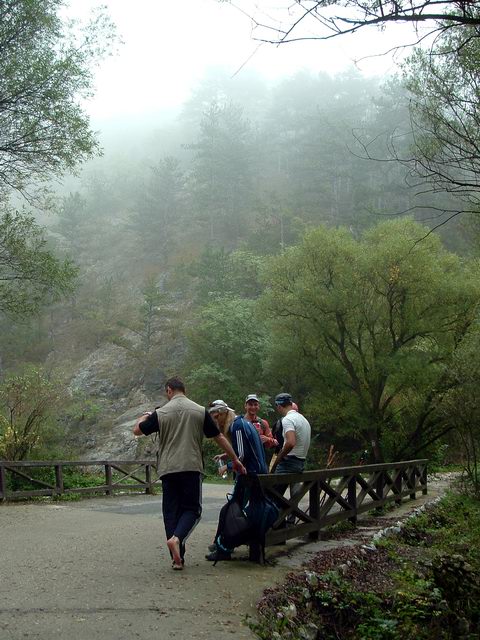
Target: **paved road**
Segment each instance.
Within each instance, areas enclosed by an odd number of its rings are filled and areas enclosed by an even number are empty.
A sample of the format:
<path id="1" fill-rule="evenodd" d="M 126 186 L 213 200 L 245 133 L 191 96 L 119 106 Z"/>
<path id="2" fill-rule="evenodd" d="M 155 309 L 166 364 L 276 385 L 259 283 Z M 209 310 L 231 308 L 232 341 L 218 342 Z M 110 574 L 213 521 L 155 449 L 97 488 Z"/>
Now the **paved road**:
<path id="1" fill-rule="evenodd" d="M 0 640 L 75 638 L 89 640 L 120 640 L 134 638 L 173 638 L 177 640 L 196 638 L 253 638 L 243 621 L 246 613 L 254 613 L 254 603 L 272 577 L 272 570 L 241 561 L 218 564 L 215 568 L 202 558 L 214 534 L 219 510 L 224 503 L 226 488 L 221 485 L 205 485 L 203 519 L 193 534 L 188 548 L 187 567 L 184 572 L 173 572 L 164 542 L 160 497 L 142 495 L 89 499 L 79 502 L 13 504 L 0 506 Z"/>
<path id="2" fill-rule="evenodd" d="M 0 505 L 0 640 L 51 640 L 73 638 L 80 640 L 129 640 L 133 638 L 188 640 L 204 638 L 250 640 L 254 637 L 244 622 L 246 615 L 254 615 L 256 602 L 265 588 L 282 579 L 285 574 L 320 549 L 339 545 L 338 541 L 306 544 L 294 540 L 286 546 L 269 549 L 269 557 L 276 559 L 276 565 L 263 567 L 245 561 L 246 551 L 236 553 L 236 561 L 220 563 L 215 567 L 203 559 L 206 549 L 214 535 L 218 512 L 225 500 L 225 485 L 204 485 L 204 517 L 189 541 L 186 567 L 183 572 L 172 572 L 164 541 L 160 497 L 138 495 L 88 499 L 80 502 L 42 503 Z M 412 509 L 422 500 L 400 507 Z"/>
<path id="3" fill-rule="evenodd" d="M 160 518 L 162 506 L 162 496 L 160 494 L 153 496 L 138 495 L 132 496 L 116 496 L 114 501 L 110 498 L 99 498 L 82 502 L 75 505 L 77 509 L 83 509 L 96 511 L 104 513 L 111 513 L 128 516 L 147 515 Z M 227 485 L 210 485 L 204 484 L 202 504 L 203 504 L 202 517 L 203 523 L 217 523 L 219 510 L 225 502 L 227 492 L 232 491 L 233 486 Z M 160 519 L 160 527 L 162 523 Z"/>

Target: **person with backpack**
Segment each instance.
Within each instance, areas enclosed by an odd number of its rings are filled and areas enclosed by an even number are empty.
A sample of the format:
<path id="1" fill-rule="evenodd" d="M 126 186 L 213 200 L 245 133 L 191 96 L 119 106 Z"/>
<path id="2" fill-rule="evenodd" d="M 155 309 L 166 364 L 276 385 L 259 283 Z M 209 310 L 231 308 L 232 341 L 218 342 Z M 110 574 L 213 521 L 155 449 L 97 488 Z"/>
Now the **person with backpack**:
<path id="1" fill-rule="evenodd" d="M 265 557 L 265 547 L 266 533 L 278 521 L 279 510 L 276 504 L 270 499 L 266 497 L 257 474 L 252 473 L 238 476 L 232 493 L 226 505 L 222 508 L 214 547 L 211 553 L 205 557 L 216 564 L 219 560 L 231 560 L 231 553 L 237 547 L 243 545 L 249 545 L 249 560 L 263 564 Z"/>
<path id="2" fill-rule="evenodd" d="M 225 435 L 231 442 L 234 451 L 245 468 L 248 474 L 267 474 L 268 470 L 263 446 L 258 433 L 254 426 L 242 416 L 236 416 Z M 220 510 L 219 521 L 215 541 L 209 548 L 210 553 L 205 556 L 208 561 L 230 560 L 233 547 L 222 544 L 222 533 L 224 529 L 226 515 L 229 509 L 230 501 Z M 210 404 L 209 411 L 218 426 L 223 422 L 225 414 L 232 411 L 224 401 L 217 400 Z M 217 459 L 224 456 L 216 456 Z"/>

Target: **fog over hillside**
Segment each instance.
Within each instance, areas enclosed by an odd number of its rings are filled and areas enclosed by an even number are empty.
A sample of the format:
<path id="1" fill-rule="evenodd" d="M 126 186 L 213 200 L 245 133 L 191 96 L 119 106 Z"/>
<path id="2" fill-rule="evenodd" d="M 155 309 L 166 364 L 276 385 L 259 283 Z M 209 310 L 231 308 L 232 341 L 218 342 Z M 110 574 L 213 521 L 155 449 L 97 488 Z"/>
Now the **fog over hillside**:
<path id="1" fill-rule="evenodd" d="M 269 15 L 284 2 L 235 3 L 195 0 L 179 3 L 109 0 L 101 22 L 89 33 L 94 44 L 62 78 L 67 84 L 59 106 L 42 97 L 30 107 L 28 125 L 39 111 L 52 137 L 47 151 L 34 139 L 33 163 L 13 161 L 4 186 L 2 240 L 13 258 L 0 283 L 0 397 L 3 380 L 28 380 L 28 403 L 52 387 L 60 391 L 46 419 L 45 437 L 34 455 L 57 448 L 64 455 L 140 455 L 128 432 L 132 416 L 163 400 L 162 383 L 174 372 L 186 378 L 190 394 L 203 404 L 220 397 L 240 408 L 247 391 L 262 394 L 265 413 L 273 416 L 272 396 L 288 388 L 315 423 L 320 453 L 330 440 L 344 450 L 346 460 L 391 428 L 400 437 L 381 443 L 387 456 L 414 454 L 419 444 L 411 432 L 415 424 L 428 424 L 436 437 L 450 414 L 443 403 L 453 382 L 446 372 L 459 370 L 477 338 L 470 333 L 476 308 L 475 255 L 479 252 L 476 219 L 476 163 L 449 153 L 464 146 L 444 134 L 445 113 L 433 111 L 442 100 L 428 92 L 428 66 L 420 52 L 400 70 L 395 65 L 406 53 L 366 58 L 367 54 L 386 50 L 412 32 L 399 27 L 340 40 L 299 42 L 277 47 L 252 39 L 252 11 Z M 94 1 L 72 0 L 61 16 L 87 20 Z M 26 40 L 20 79 L 32 65 Z M 46 42 L 41 37 L 38 46 L 46 61 Z M 466 114 L 467 131 L 478 131 Z M 472 180 L 459 188 L 459 175 Z M 13 90 L 19 78 L 10 70 Z"/>

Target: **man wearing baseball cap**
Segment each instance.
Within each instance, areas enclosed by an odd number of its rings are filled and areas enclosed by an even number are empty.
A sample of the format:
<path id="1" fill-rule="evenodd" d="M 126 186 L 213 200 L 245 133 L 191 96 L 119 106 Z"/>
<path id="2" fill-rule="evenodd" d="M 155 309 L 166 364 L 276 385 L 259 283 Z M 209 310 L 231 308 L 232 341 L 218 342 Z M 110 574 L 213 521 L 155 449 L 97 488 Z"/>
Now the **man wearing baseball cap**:
<path id="1" fill-rule="evenodd" d="M 310 444 L 311 432 L 310 424 L 304 416 L 294 409 L 292 396 L 288 393 L 279 393 L 275 398 L 275 402 L 276 408 L 282 419 L 282 430 L 284 442 L 282 448 L 278 454 L 271 468 L 271 472 L 276 474 L 291 473 L 300 473 L 304 471 L 305 463 Z M 296 493 L 301 483 L 292 483 L 290 486 L 290 498 Z M 286 520 L 285 525 L 295 523 L 295 514 L 290 514 Z M 288 486 L 286 485 L 276 487 L 279 492 L 283 494 Z"/>
<path id="2" fill-rule="evenodd" d="M 292 397 L 288 392 L 278 394 L 275 398 L 276 409 L 282 418 L 282 429 L 284 441 L 283 447 L 279 452 L 272 468 L 272 472 L 279 473 L 296 473 L 303 472 L 310 444 L 311 432 L 311 427 L 307 419 L 301 414 L 293 408 L 293 401 Z"/>
<path id="3" fill-rule="evenodd" d="M 278 444 L 272 433 L 271 429 L 267 420 L 258 417 L 258 411 L 260 407 L 260 402 L 258 396 L 255 394 L 248 394 L 245 399 L 245 413 L 244 418 L 254 426 L 258 433 L 261 441 L 265 449 L 274 449 Z"/>

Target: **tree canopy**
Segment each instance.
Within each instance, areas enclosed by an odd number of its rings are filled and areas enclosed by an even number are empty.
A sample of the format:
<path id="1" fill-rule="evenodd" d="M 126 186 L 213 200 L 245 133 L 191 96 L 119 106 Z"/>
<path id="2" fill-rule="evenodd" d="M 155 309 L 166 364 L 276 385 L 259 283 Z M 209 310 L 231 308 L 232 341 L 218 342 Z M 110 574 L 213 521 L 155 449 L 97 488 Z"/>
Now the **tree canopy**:
<path id="1" fill-rule="evenodd" d="M 252 18 L 256 27 L 255 34 L 259 40 L 278 44 L 304 40 L 325 40 L 353 33 L 368 27 L 376 27 L 383 28 L 391 22 L 401 22 L 427 25 L 427 30 L 418 35 L 418 42 L 429 36 L 445 33 L 459 26 L 480 26 L 480 3 L 475 1 L 467 2 L 460 0 L 448 0 L 440 2 L 436 0 L 422 0 L 415 2 L 404 0 L 391 2 L 380 0 L 296 0 L 276 22 L 270 17 L 273 9 L 269 9 L 269 16 L 253 15 Z"/>
<path id="2" fill-rule="evenodd" d="M 5 0 L 0 7 L 0 311 L 19 314 L 34 313 L 40 305 L 70 291 L 76 271 L 70 262 L 58 260 L 48 249 L 44 233 L 29 214 L 12 211 L 8 204 L 11 190 L 21 192 L 30 201 L 33 183 L 44 182 L 69 170 L 98 151 L 98 145 L 80 101 L 92 92 L 92 64 L 107 51 L 114 37 L 114 31 L 110 22 L 101 11 L 85 28 L 62 19 L 63 0 Z"/>
<path id="3" fill-rule="evenodd" d="M 411 103 L 412 126 L 414 134 L 413 157 L 412 168 L 417 179 L 428 183 L 432 192 L 442 191 L 453 195 L 458 201 L 451 214 L 461 211 L 476 213 L 480 210 L 480 42 L 478 28 L 467 27 L 461 33 L 457 30 L 443 35 L 430 52 L 417 49 L 405 66 L 405 83 L 412 96 Z"/>
<path id="4" fill-rule="evenodd" d="M 17 212 L 7 211 L 0 218 L 0 312 L 12 314 L 30 314 L 36 312 L 43 303 L 52 301 L 72 291 L 77 269 L 70 260 L 60 260 L 49 251 L 43 230 L 35 222 L 31 216 Z"/>
<path id="5" fill-rule="evenodd" d="M 448 377 L 450 359 L 476 318 L 480 302 L 477 265 L 464 265 L 460 259 L 443 248 L 438 238 L 430 235 L 421 242 L 416 241 L 425 235 L 425 228 L 406 218 L 378 225 L 356 241 L 346 229 L 330 230 L 319 228 L 307 233 L 301 244 L 272 259 L 264 277 L 268 285 L 264 303 L 271 316 L 275 338 L 269 342 L 276 347 L 271 356 L 271 368 L 278 372 L 283 368 L 285 382 L 292 384 L 290 369 L 303 372 L 298 377 L 309 389 L 311 408 L 316 407 L 321 422 L 339 425 L 365 445 L 372 446 L 376 459 L 381 460 L 385 454 L 396 459 L 414 453 L 443 434 L 447 424 L 437 409 L 443 395 L 455 382 Z"/>
<path id="6" fill-rule="evenodd" d="M 180 119 L 166 130 L 147 131 L 138 152 L 94 161 L 85 171 L 75 193 L 65 197 L 59 219 L 50 223 L 50 241 L 73 256 L 81 269 L 77 294 L 20 324 L 0 316 L 0 347 L 3 369 L 16 371 L 23 360 L 61 368 L 71 375 L 95 360 L 123 354 L 125 365 L 114 361 L 107 366 L 116 376 L 114 391 L 92 384 L 84 391 L 103 415 L 101 424 L 110 425 L 119 407 L 147 400 L 157 402 L 163 379 L 174 372 L 185 376 L 191 396 L 203 403 L 221 396 L 239 411 L 247 392 L 261 393 L 263 411 L 267 412 L 273 395 L 287 388 L 313 424 L 317 452 L 333 442 L 341 450 L 345 464 L 377 437 L 377 455 L 392 459 L 419 450 L 451 427 L 443 399 L 453 383 L 451 359 L 462 343 L 463 319 L 468 328 L 475 305 L 475 268 L 448 253 L 433 236 L 415 245 L 430 229 L 413 224 L 386 226 L 366 232 L 386 212 L 411 208 L 412 191 L 405 186 L 399 163 L 362 162 L 349 151 L 356 142 L 350 132 L 363 130 L 375 140 L 382 132 L 409 122 L 405 87 L 392 81 L 389 93 L 355 71 L 334 78 L 303 72 L 274 84 L 265 84 L 261 100 L 234 103 L 227 89 L 220 103 L 217 96 L 203 92 L 201 103 L 193 101 L 195 116 L 184 128 Z M 34 259 L 50 246 L 30 242 L 42 229 L 32 226 L 22 246 L 19 236 L 20 214 L 10 211 L 17 233 L 16 256 L 23 245 L 28 269 L 17 274 L 35 277 Z M 340 329 L 334 314 L 323 316 L 325 306 L 337 304 L 350 339 L 345 348 L 359 382 L 354 388 L 351 375 L 337 356 Z M 320 289 L 312 263 L 331 270 L 337 287 L 329 292 Z M 36 293 L 33 279 L 21 294 L 20 282 L 11 280 L 11 302 L 30 301 Z M 465 251 L 457 224 L 449 226 L 448 246 Z M 399 344 L 394 349 L 388 321 L 388 288 L 390 284 L 394 334 Z M 308 312 L 305 317 L 288 319 L 282 312 L 293 307 Z M 47 278 L 43 282 L 52 286 L 43 299 L 54 300 L 57 277 Z M 450 311 L 453 326 L 441 331 L 441 323 Z M 320 224 L 347 227 L 340 231 L 315 228 Z M 416 336 L 403 344 L 402 329 Z M 294 288 L 289 288 L 289 273 L 297 273 Z M 49 265 L 61 276 L 62 261 Z"/>
<path id="7" fill-rule="evenodd" d="M 103 13 L 98 13 L 89 25 L 83 28 L 62 20 L 60 11 L 65 4 L 63 0 L 44 0 L 37 2 L 30 0 L 4 0 L 0 5 L 0 181 L 1 187 L 23 190 L 34 180 L 47 180 L 67 169 L 71 169 L 97 151 L 98 145 L 89 125 L 89 120 L 81 105 L 81 100 L 92 93 L 92 64 L 108 49 L 114 33 L 111 24 Z"/>

